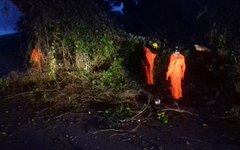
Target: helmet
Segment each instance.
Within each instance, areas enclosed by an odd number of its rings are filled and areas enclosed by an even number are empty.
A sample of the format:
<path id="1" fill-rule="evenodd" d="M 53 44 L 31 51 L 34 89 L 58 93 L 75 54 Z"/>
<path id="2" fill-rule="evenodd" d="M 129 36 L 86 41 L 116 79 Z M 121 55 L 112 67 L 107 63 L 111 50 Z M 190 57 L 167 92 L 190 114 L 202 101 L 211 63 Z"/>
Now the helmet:
<path id="1" fill-rule="evenodd" d="M 155 41 L 152 45 L 153 48 L 158 48 L 158 45 Z"/>
<path id="2" fill-rule="evenodd" d="M 176 55 L 180 54 L 179 49 L 179 47 L 177 45 L 175 48 L 174 54 L 178 54 Z"/>
<path id="3" fill-rule="evenodd" d="M 179 50 L 179 47 L 177 46 L 175 46 L 175 50 Z"/>
<path id="4" fill-rule="evenodd" d="M 179 52 L 179 46 L 175 46 L 175 52 Z"/>

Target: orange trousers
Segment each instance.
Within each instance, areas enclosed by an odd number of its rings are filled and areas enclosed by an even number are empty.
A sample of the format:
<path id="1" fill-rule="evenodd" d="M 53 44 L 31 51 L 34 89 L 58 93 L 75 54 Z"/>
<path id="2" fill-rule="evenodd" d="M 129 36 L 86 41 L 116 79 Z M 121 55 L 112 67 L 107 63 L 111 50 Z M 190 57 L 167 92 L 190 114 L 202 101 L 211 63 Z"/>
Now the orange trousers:
<path id="1" fill-rule="evenodd" d="M 146 80 L 147 84 L 152 85 L 154 84 L 154 62 L 156 55 L 155 53 L 151 52 L 151 50 L 149 48 L 145 47 L 144 48 L 145 54 L 145 58 L 144 67 L 146 75 Z"/>
<path id="2" fill-rule="evenodd" d="M 154 72 L 153 67 L 154 69 L 153 64 L 149 64 L 148 62 L 145 62 L 144 66 L 146 75 L 146 80 L 147 84 L 151 85 L 154 84 L 154 74 L 153 76 Z"/>
<path id="3" fill-rule="evenodd" d="M 171 81 L 171 90 L 172 96 L 175 100 L 179 100 L 182 96 L 182 92 L 181 81 L 183 79 L 179 78 L 172 78 L 170 79 Z"/>

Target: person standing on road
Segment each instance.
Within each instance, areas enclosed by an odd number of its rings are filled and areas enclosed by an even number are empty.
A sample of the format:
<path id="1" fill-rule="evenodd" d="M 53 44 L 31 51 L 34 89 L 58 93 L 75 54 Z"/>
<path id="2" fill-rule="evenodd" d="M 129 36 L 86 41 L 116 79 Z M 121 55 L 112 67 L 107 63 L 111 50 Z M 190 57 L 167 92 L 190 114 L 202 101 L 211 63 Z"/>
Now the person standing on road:
<path id="1" fill-rule="evenodd" d="M 166 79 L 167 81 L 170 77 L 171 89 L 171 93 L 174 100 L 175 101 L 179 101 L 182 96 L 182 91 L 181 82 L 184 78 L 184 74 L 186 69 L 185 61 L 185 57 L 179 52 L 178 47 L 176 47 L 175 52 L 171 54 L 170 59 L 169 65 L 168 66 L 168 70 L 166 74 Z"/>
<path id="2" fill-rule="evenodd" d="M 35 47 L 32 51 L 30 59 L 30 61 L 34 67 L 36 67 L 38 71 L 41 71 L 42 69 L 42 65 L 44 61 L 44 57 L 43 53 L 36 48 Z"/>
<path id="3" fill-rule="evenodd" d="M 154 66 L 155 58 L 157 54 L 153 52 L 153 50 L 151 48 L 147 47 L 144 44 L 143 48 L 145 53 L 145 59 L 143 64 L 144 66 L 145 73 L 146 79 L 146 83 L 149 85 L 153 85 L 154 83 Z M 155 41 L 152 45 L 152 47 L 155 51 L 158 47 L 158 45 Z"/>

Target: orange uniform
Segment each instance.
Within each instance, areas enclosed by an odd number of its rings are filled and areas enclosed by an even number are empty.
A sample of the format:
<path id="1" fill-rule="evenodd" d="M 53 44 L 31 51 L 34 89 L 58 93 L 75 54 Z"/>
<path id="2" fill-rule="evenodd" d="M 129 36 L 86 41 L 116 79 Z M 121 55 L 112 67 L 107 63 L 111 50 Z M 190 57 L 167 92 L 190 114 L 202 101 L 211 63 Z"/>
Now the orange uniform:
<path id="1" fill-rule="evenodd" d="M 33 64 L 33 66 L 34 66 L 39 70 L 41 70 L 41 67 L 43 63 L 44 57 L 43 53 L 38 50 L 39 49 L 34 48 L 31 55 L 30 60 Z"/>
<path id="2" fill-rule="evenodd" d="M 151 50 L 149 48 L 145 47 L 143 48 L 145 52 L 145 60 L 144 67 L 146 75 L 146 80 L 147 84 L 152 85 L 154 84 L 154 62 L 156 55 L 155 53 L 151 52 Z"/>
<path id="3" fill-rule="evenodd" d="M 166 74 L 166 79 L 167 81 L 170 76 L 171 86 L 171 93 L 173 97 L 175 100 L 179 100 L 182 96 L 181 80 L 184 78 L 185 68 L 186 70 L 185 60 L 184 56 L 178 52 L 174 52 L 170 57 L 170 62 L 168 68 L 168 70 Z"/>

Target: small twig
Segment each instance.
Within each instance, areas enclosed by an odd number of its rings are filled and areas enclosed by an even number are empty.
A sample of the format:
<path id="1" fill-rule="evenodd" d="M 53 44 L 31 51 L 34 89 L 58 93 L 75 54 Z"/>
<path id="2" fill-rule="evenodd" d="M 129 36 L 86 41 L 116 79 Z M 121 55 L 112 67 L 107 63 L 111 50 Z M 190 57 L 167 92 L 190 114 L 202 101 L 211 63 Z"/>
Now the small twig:
<path id="1" fill-rule="evenodd" d="M 125 133 L 118 134 L 114 134 L 109 137 L 111 138 L 115 136 L 122 136 L 136 132 L 141 125 L 147 121 L 144 121 L 139 124 L 134 128 L 130 130 L 126 130 Z"/>
<path id="2" fill-rule="evenodd" d="M 73 117 L 80 116 L 82 114 L 86 114 L 88 113 L 84 113 L 70 112 L 67 112 L 63 113 L 54 117 L 54 119 L 59 119 L 64 117 L 68 115 L 70 115 L 67 117 Z"/>
<path id="3" fill-rule="evenodd" d="M 141 88 L 138 92 L 139 95 L 141 92 L 149 97 L 153 98 L 154 96 L 154 95 L 142 89 Z"/>
<path id="4" fill-rule="evenodd" d="M 45 108 L 39 111 L 35 112 L 36 114 L 40 114 L 46 111 L 47 110 L 49 110 L 49 108 Z"/>
<path id="5" fill-rule="evenodd" d="M 129 138 L 121 140 L 124 142 L 125 141 L 130 141 L 131 139 L 132 138 Z"/>
<path id="6" fill-rule="evenodd" d="M 185 110 L 180 109 L 166 108 L 167 109 L 162 109 L 162 111 L 173 111 L 182 113 L 186 113 L 194 116 L 200 116 L 197 114 L 195 114 Z"/>
<path id="7" fill-rule="evenodd" d="M 11 99 L 15 98 L 19 96 L 21 96 L 29 94 L 33 94 L 35 92 L 42 92 L 49 91 L 47 92 L 51 91 L 55 91 L 55 89 L 53 90 L 34 90 L 20 93 L 14 95 L 6 98 L 7 99 Z"/>
<path id="8" fill-rule="evenodd" d="M 104 130 L 99 130 L 92 133 L 93 134 L 101 133 L 102 132 L 111 132 L 109 131 L 116 132 L 127 132 L 125 130 L 121 130 L 113 129 L 102 129 Z"/>
<path id="9" fill-rule="evenodd" d="M 70 76 L 80 80 L 81 82 L 82 80 L 82 79 L 76 75 L 72 73 L 68 72 L 67 71 L 68 76 L 69 74 Z M 88 78 L 86 75 L 82 74 L 82 78 L 83 76 L 85 79 L 89 79 Z"/>
<path id="10" fill-rule="evenodd" d="M 122 130 L 114 129 L 105 129 L 96 131 L 91 134 L 95 134 L 103 132 L 111 132 L 109 131 L 116 132 L 122 132 L 122 134 L 114 134 L 110 136 L 112 137 L 118 135 L 124 135 L 136 132 L 139 127 L 144 123 L 147 121 L 144 121 L 142 122 L 136 126 L 136 127 L 130 130 L 124 130 L 120 129 Z"/>
<path id="11" fill-rule="evenodd" d="M 20 93 L 17 94 L 6 98 L 7 99 L 12 99 L 16 97 L 28 94 L 31 94 L 35 91 L 29 91 Z"/>
<path id="12" fill-rule="evenodd" d="M 54 117 L 54 119 L 57 119 L 69 114 L 69 112 L 65 112 L 67 113 L 64 113 Z"/>
<path id="13" fill-rule="evenodd" d="M 149 106 L 151 98 L 149 97 L 148 96 L 148 101 L 147 105 L 143 108 L 143 110 L 138 113 L 134 116 L 133 117 L 122 120 L 119 121 L 123 122 L 132 121 L 136 119 L 142 115 L 147 109 Z"/>
<path id="14" fill-rule="evenodd" d="M 128 133 L 120 133 L 122 134 L 118 133 L 120 134 L 114 134 L 109 137 L 112 138 L 115 136 L 124 136 L 130 134 Z"/>

